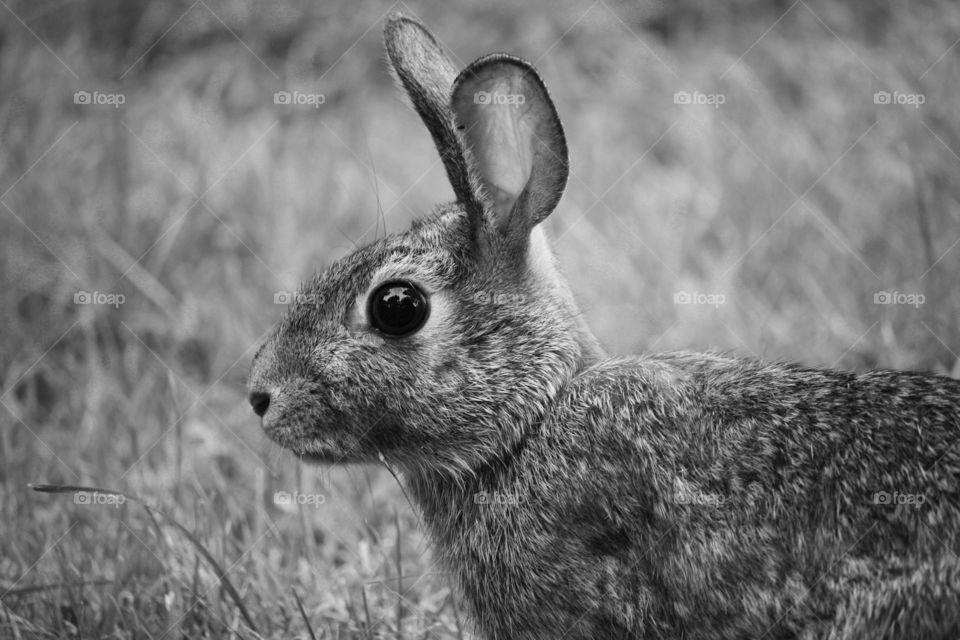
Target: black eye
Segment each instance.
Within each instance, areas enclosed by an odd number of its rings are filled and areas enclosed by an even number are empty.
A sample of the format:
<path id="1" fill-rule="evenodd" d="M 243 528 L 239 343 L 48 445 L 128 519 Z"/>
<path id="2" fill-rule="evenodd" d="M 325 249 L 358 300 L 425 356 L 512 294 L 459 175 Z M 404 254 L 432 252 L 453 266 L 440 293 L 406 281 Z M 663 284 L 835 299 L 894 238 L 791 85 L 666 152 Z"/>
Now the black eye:
<path id="1" fill-rule="evenodd" d="M 400 337 L 412 334 L 423 326 L 429 315 L 429 306 L 426 296 L 419 288 L 405 281 L 389 281 L 376 288 L 368 300 L 368 315 L 372 326 L 386 335 L 393 337 Z"/>

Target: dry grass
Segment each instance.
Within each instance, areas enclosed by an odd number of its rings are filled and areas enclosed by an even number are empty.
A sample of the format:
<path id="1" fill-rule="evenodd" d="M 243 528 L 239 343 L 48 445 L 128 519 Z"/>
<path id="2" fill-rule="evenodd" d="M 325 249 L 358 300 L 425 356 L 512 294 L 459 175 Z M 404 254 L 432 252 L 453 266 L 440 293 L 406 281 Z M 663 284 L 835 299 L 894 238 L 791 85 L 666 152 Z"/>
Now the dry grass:
<path id="1" fill-rule="evenodd" d="M 305 617 L 318 637 L 459 638 L 456 605 L 396 481 L 380 469 L 303 470 L 261 436 L 243 396 L 243 379 L 255 346 L 284 310 L 272 297 L 377 233 L 378 209 L 393 231 L 452 195 L 428 136 L 409 109 L 397 100 L 381 59 L 380 28 L 391 6 L 421 15 L 464 63 L 491 50 L 506 50 L 538 62 L 568 127 L 574 172 L 566 197 L 548 225 L 562 263 L 598 335 L 614 351 L 715 349 L 826 366 L 920 368 L 957 373 L 960 338 L 960 210 L 958 96 L 960 8 L 950 2 L 878 3 L 868 12 L 823 0 L 721 3 L 709 10 L 687 0 L 663 6 L 608 1 L 474 5 L 432 2 L 190 2 L 9 0 L 0 9 L 0 315 L 0 401 L 0 634 L 4 637 L 256 637 L 209 563 L 182 532 L 133 504 L 94 507 L 28 491 L 27 482 L 99 485 L 140 495 L 182 523 L 224 569 L 263 638 L 310 637 Z M 323 93 L 319 109 L 273 104 L 279 89 Z M 284 508 L 273 501 L 274 491 L 324 495 L 318 508 Z M 78 90 L 123 93 L 122 107 L 74 104 Z M 874 104 L 875 91 L 924 95 L 922 107 Z M 124 295 L 121 306 L 73 304 L 79 290 Z M 879 290 L 924 295 L 921 306 L 873 304 Z M 673 304 L 680 291 L 723 295 L 722 306 Z M 675 104 L 680 91 L 723 95 L 719 107 Z"/>

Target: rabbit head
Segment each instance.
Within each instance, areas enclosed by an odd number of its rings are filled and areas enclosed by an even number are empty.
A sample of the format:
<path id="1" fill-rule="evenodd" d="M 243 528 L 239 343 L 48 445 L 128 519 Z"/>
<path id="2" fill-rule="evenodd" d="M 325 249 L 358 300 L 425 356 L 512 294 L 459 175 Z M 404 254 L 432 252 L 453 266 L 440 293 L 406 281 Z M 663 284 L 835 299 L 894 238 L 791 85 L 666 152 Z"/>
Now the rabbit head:
<path id="1" fill-rule="evenodd" d="M 568 176 L 567 148 L 560 121 L 541 79 L 527 62 L 502 54 L 484 56 L 458 74 L 432 35 L 417 21 L 397 15 L 386 26 L 386 46 L 393 70 L 434 140 L 457 198 L 401 233 L 388 236 L 339 261 L 301 288 L 284 319 L 256 354 L 249 380 L 250 400 L 268 436 L 306 460 L 349 463 L 384 459 L 409 467 L 464 470 L 508 454 L 524 438 L 525 430 L 547 411 L 553 397 L 574 372 L 600 355 L 599 347 L 582 320 L 567 286 L 559 275 L 539 224 L 556 208 Z"/>

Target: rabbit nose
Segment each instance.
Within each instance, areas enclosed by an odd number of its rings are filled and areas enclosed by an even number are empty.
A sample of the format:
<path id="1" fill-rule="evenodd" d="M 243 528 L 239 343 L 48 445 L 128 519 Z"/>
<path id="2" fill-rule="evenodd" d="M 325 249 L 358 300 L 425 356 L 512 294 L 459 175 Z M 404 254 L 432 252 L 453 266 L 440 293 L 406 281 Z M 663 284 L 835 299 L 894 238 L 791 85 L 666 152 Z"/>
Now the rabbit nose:
<path id="1" fill-rule="evenodd" d="M 249 394 L 248 399 L 256 415 L 260 417 L 263 417 L 269 407 L 271 398 L 269 393 L 261 391 L 254 391 Z"/>

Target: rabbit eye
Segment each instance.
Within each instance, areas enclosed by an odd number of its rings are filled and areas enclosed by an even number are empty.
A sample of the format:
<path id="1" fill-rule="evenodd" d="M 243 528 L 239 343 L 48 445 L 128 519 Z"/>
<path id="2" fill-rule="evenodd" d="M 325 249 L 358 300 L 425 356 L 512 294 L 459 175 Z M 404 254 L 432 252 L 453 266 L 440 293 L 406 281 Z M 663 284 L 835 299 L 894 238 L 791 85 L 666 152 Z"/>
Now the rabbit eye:
<path id="1" fill-rule="evenodd" d="M 371 325 L 381 332 L 391 337 L 401 337 L 409 335 L 421 328 L 429 316 L 429 305 L 425 294 L 411 283 L 403 281 L 390 281 L 381 285 L 373 292 L 368 301 L 368 314 Z"/>

